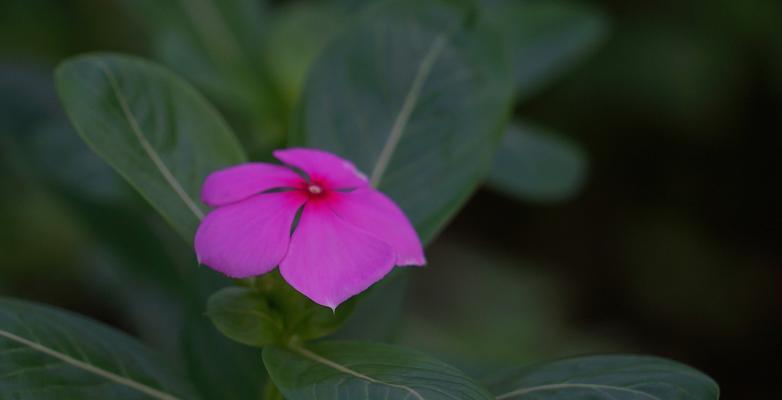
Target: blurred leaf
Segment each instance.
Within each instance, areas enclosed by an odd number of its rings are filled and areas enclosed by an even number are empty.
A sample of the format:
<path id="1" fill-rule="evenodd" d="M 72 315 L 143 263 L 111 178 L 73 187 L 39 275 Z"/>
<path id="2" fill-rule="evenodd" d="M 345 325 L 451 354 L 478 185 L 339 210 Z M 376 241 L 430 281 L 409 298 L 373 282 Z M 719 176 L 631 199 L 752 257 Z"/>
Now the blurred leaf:
<path id="1" fill-rule="evenodd" d="M 219 332 L 210 321 L 195 309 L 188 312 L 182 332 L 181 342 L 183 354 L 191 379 L 205 399 L 218 400 L 246 400 L 261 399 L 263 388 L 267 380 L 261 359 L 261 353 L 259 349 L 245 346 L 230 340 Z"/>
<path id="2" fill-rule="evenodd" d="M 502 1 L 488 6 L 484 17 L 489 25 L 501 32 L 506 50 L 511 57 L 519 100 L 527 99 L 545 85 L 558 78 L 571 67 L 596 48 L 605 36 L 607 30 L 605 17 L 598 11 L 582 4 L 564 1 Z"/>
<path id="3" fill-rule="evenodd" d="M 83 200 L 97 202 L 103 204 L 126 205 L 131 202 L 128 197 L 129 191 L 122 179 L 80 140 L 63 116 L 57 115 L 55 121 L 45 121 L 27 135 L 29 139 L 27 144 L 30 158 L 45 180 L 68 195 Z"/>
<path id="4" fill-rule="evenodd" d="M 140 21 L 145 24 L 151 33 L 157 58 L 192 82 L 232 116 L 242 127 L 236 126 L 246 148 L 253 155 L 264 156 L 273 148 L 284 142 L 283 134 L 289 118 L 289 111 L 267 69 L 267 61 L 263 49 L 263 42 L 270 24 L 266 1 L 260 0 L 126 0 L 127 8 L 136 13 Z"/>
<path id="5" fill-rule="evenodd" d="M 542 202 L 562 201 L 576 195 L 582 187 L 586 178 L 587 158 L 583 151 L 574 143 L 567 138 L 526 123 L 521 122 L 511 124 L 501 143 L 493 162 L 488 181 L 489 185 L 503 192 L 523 200 Z"/>
<path id="6" fill-rule="evenodd" d="M 265 298 L 259 293 L 251 289 L 238 287 L 229 287 L 221 290 L 211 296 L 207 304 L 207 314 L 219 331 L 228 337 L 238 342 L 251 346 L 259 347 L 277 342 L 282 339 L 283 325 L 282 317 L 274 312 L 269 306 Z"/>
<path id="7" fill-rule="evenodd" d="M 566 310 L 573 309 L 577 297 L 565 278 L 556 273 L 558 265 L 520 259 L 515 254 L 498 251 L 492 244 L 481 245 L 473 239 L 459 238 L 446 233 L 427 249 L 427 258 L 432 268 L 422 274 L 416 274 L 408 294 L 411 305 L 402 328 L 403 332 L 400 344 L 409 345 L 438 357 L 468 372 L 486 370 L 482 366 L 516 364 L 527 364 L 555 357 L 571 356 L 588 351 L 607 352 L 621 350 L 623 341 L 620 335 L 612 335 L 609 341 L 596 340 L 588 331 L 578 327 L 568 319 Z"/>
<path id="8" fill-rule="evenodd" d="M 161 362 L 147 349 L 134 339 L 97 323 L 71 313 L 17 300 L 1 299 L 0 304 L 0 352 L 4 353 L 0 366 L 0 393 L 11 398 L 38 399 L 156 399 L 195 398 L 188 385 L 163 367 Z"/>
<path id="9" fill-rule="evenodd" d="M 398 1 L 384 3 L 382 7 L 372 7 L 330 45 L 313 65 L 298 115 L 298 123 L 293 142 L 332 151 L 355 162 L 359 169 L 370 175 L 373 183 L 396 201 L 412 221 L 425 242 L 429 242 L 473 192 L 486 170 L 510 106 L 509 73 L 504 67 L 503 52 L 496 45 L 496 38 L 483 31 L 467 32 L 461 29 L 465 18 L 458 9 L 435 2 L 419 3 Z"/>
<path id="10" fill-rule="evenodd" d="M 309 68 L 322 48 L 334 37 L 337 32 L 347 21 L 346 15 L 327 3 L 301 2 L 285 3 L 275 14 L 266 38 L 265 53 L 270 75 L 276 83 L 285 99 L 292 109 L 301 94 Z"/>
<path id="11" fill-rule="evenodd" d="M 184 323 L 180 333 L 180 349 L 192 381 L 204 398 L 218 400 L 239 400 L 260 399 L 264 386 L 267 381 L 259 349 L 240 344 L 231 340 L 218 331 L 205 313 L 204 306 L 212 294 L 230 285 L 231 281 L 220 274 L 208 268 L 194 268 L 186 277 L 187 292 L 183 297 L 186 302 L 183 314 Z M 187 263 L 191 265 L 196 262 L 192 260 Z M 181 240 L 176 242 L 185 247 Z"/>
<path id="12" fill-rule="evenodd" d="M 191 79 L 210 94 L 217 95 L 222 100 L 252 102 L 258 84 L 255 70 L 261 59 L 260 45 L 267 19 L 267 12 L 263 1 L 249 0 L 198 0 L 187 2 L 172 0 L 133 0 L 124 2 L 129 10 L 135 13 L 151 32 L 158 51 L 163 61 L 173 69 Z M 248 86 L 246 80 L 253 84 Z"/>
<path id="13" fill-rule="evenodd" d="M 567 400 L 587 399 L 596 400 L 717 400 L 719 396 L 719 388 L 712 379 L 698 371 L 683 364 L 655 357 L 626 355 L 607 355 L 576 358 L 557 361 L 537 366 L 510 371 L 494 378 L 490 387 L 499 400 L 508 400 L 512 399 Z"/>
<path id="14" fill-rule="evenodd" d="M 93 150 L 100 155 L 141 193 L 174 227 L 187 241 L 191 241 L 203 212 L 199 200 L 200 186 L 207 174 L 219 168 L 242 162 L 245 158 L 230 129 L 215 110 L 193 88 L 170 72 L 154 64 L 137 58 L 117 55 L 87 55 L 65 61 L 57 70 L 56 79 L 61 99 L 70 118 L 77 131 Z"/>
<path id="15" fill-rule="evenodd" d="M 0 63 L 0 122 L 0 134 L 13 136 L 23 140 L 26 133 L 42 122 L 50 120 L 58 111 L 56 100 L 52 95 L 52 80 L 48 71 L 8 64 Z"/>
<path id="16" fill-rule="evenodd" d="M 308 349 L 296 346 L 289 347 L 269 346 L 264 349 L 263 359 L 273 381 L 288 400 L 342 400 L 383 398 L 388 400 L 417 399 L 436 400 L 440 399 L 481 400 L 494 399 L 491 395 L 457 369 L 423 354 L 403 348 L 379 344 L 355 342 L 322 342 L 313 345 Z"/>

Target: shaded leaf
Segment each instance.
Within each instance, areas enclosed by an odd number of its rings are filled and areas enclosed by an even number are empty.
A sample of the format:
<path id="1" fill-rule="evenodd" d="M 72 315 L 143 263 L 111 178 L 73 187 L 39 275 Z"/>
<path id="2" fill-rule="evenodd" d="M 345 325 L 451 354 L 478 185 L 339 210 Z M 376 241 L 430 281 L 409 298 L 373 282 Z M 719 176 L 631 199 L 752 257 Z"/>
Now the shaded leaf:
<path id="1" fill-rule="evenodd" d="M 567 359 L 536 366 L 509 371 L 493 378 L 490 387 L 499 400 L 524 399 L 551 400 L 715 400 L 719 398 L 719 388 L 714 381 L 697 370 L 676 362 L 654 357 L 626 355 L 606 355 Z"/>
<path id="2" fill-rule="evenodd" d="M 264 385 L 268 380 L 261 361 L 261 353 L 259 349 L 248 347 L 232 341 L 217 330 L 206 316 L 191 309 L 186 317 L 181 340 L 183 356 L 192 380 L 205 399 L 222 400 L 244 400 L 261 399 Z"/>
<path id="3" fill-rule="evenodd" d="M 358 296 L 354 302 L 355 306 L 353 311 L 340 328 L 331 338 L 355 340 L 391 341 L 397 337 L 401 330 L 404 311 L 405 294 L 410 278 L 410 269 L 396 269 L 383 279 Z"/>
<path id="4" fill-rule="evenodd" d="M 371 8 L 322 52 L 312 68 L 298 115 L 298 127 L 292 142 L 329 150 L 356 163 L 357 167 L 370 176 L 374 184 L 396 201 L 412 221 L 425 242 L 430 241 L 471 194 L 486 171 L 510 106 L 509 75 L 503 53 L 489 31 L 465 31 L 465 16 L 460 9 L 435 2 L 419 3 L 396 1 Z"/>
<path id="5" fill-rule="evenodd" d="M 93 150 L 101 156 L 140 192 L 173 226 L 186 240 L 191 241 L 203 212 L 199 199 L 200 186 L 207 174 L 219 168 L 244 161 L 245 157 L 230 129 L 207 101 L 185 82 L 170 72 L 152 63 L 133 57 L 114 55 L 87 55 L 68 60 L 57 69 L 56 80 L 60 96 L 66 111 L 77 131 Z"/>
<path id="6" fill-rule="evenodd" d="M 490 394 L 457 369 L 421 353 L 389 345 L 355 342 L 337 342 L 316 343 L 307 349 L 295 346 L 289 348 L 270 346 L 264 349 L 264 362 L 273 381 L 288 400 L 343 400 L 383 398 L 389 400 L 415 399 L 422 400 L 454 399 L 467 400 L 488 400 L 493 398 Z"/>
<path id="7" fill-rule="evenodd" d="M 160 399 L 195 398 L 188 385 L 170 370 L 165 368 L 159 359 L 133 338 L 75 314 L 31 303 L 8 299 L 0 299 L 0 353 L 4 354 L 0 362 L 0 393 L 8 398 L 33 399 Z"/>
<path id="8" fill-rule="evenodd" d="M 150 32 L 156 58 L 192 82 L 224 110 L 233 122 L 247 151 L 255 158 L 268 157 L 272 148 L 279 147 L 284 141 L 284 131 L 290 112 L 269 72 L 268 57 L 264 57 L 263 44 L 271 22 L 267 2 L 262 0 L 126 0 L 126 6 Z"/>
<path id="9" fill-rule="evenodd" d="M 510 56 L 519 99 L 527 99 L 545 85 L 558 78 L 571 67 L 596 48 L 606 35 L 607 28 L 605 18 L 599 11 L 584 5 L 565 1 L 501 1 L 486 7 L 484 17 L 486 22 L 502 34 L 504 46 Z"/>
<path id="10" fill-rule="evenodd" d="M 138 17 L 150 33 L 160 58 L 173 69 L 194 82 L 209 94 L 229 103 L 240 101 L 250 109 L 261 83 L 257 74 L 261 58 L 261 44 L 268 17 L 264 1 L 248 0 L 200 0 L 189 2 L 170 0 L 133 0 L 124 2 L 127 8 Z"/>
<path id="11" fill-rule="evenodd" d="M 520 199 L 529 201 L 548 202 L 565 200 L 577 194 L 582 187 L 586 178 L 587 158 L 583 151 L 574 143 L 565 137 L 526 123 L 515 123 L 510 126 L 501 143 L 494 158 L 488 180 L 490 186 Z"/>
<path id="12" fill-rule="evenodd" d="M 270 74 L 286 101 L 292 106 L 298 100 L 311 65 L 323 47 L 331 40 L 347 21 L 347 17 L 344 12 L 338 11 L 336 7 L 327 3 L 301 2 L 285 3 L 280 9 L 276 11 L 265 39 L 264 53 Z"/>

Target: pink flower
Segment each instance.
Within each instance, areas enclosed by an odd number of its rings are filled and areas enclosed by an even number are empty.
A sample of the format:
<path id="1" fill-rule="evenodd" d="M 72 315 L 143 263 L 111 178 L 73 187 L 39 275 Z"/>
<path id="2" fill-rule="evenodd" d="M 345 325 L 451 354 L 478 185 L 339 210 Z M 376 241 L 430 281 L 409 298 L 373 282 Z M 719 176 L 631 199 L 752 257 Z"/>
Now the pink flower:
<path id="1" fill-rule="evenodd" d="M 382 278 L 396 265 L 425 265 L 421 242 L 406 216 L 388 197 L 371 187 L 366 178 L 352 163 L 327 152 L 313 149 L 293 148 L 273 152 L 286 166 L 263 163 L 245 163 L 209 174 L 202 188 L 202 201 L 215 209 L 202 220 L 195 237 L 195 248 L 199 262 L 233 278 L 244 278 L 264 274 L 279 266 L 283 278 L 297 290 L 317 303 L 333 309 L 342 302 L 367 288 Z M 292 232 L 295 215 L 302 209 L 298 224 Z M 306 179 L 290 167 L 305 172 Z"/>

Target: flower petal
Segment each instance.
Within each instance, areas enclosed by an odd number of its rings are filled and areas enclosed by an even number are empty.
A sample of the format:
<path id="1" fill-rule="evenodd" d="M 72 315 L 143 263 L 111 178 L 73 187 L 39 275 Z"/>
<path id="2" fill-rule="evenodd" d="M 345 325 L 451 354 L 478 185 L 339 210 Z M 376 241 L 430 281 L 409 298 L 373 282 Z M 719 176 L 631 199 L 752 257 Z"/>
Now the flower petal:
<path id="1" fill-rule="evenodd" d="M 399 207 L 389 198 L 379 191 L 369 188 L 364 188 L 345 193 L 333 192 L 329 199 L 329 205 L 336 214 L 347 222 L 374 235 L 392 246 L 396 254 L 396 265 L 424 265 L 426 262 L 421 242 L 411 223 Z"/>
<path id="2" fill-rule="evenodd" d="M 304 179 L 288 167 L 264 163 L 246 163 L 226 168 L 212 173 L 206 178 L 202 188 L 201 197 L 203 202 L 212 207 L 228 204 L 245 199 L 251 196 L 271 189 L 283 187 L 300 187 Z"/>
<path id="3" fill-rule="evenodd" d="M 322 201 L 311 201 L 305 205 L 297 227 L 292 237 L 288 254 L 280 264 L 280 271 L 285 280 L 297 290 L 317 303 L 334 309 L 342 302 L 366 289 L 386 275 L 394 267 L 395 255 L 391 246 L 342 220 Z"/>
<path id="4" fill-rule="evenodd" d="M 262 274 L 274 269 L 286 255 L 290 239 L 290 231 L 297 211 L 306 200 L 306 196 L 298 191 L 291 191 L 258 195 L 237 203 L 228 205 L 215 209 L 205 217 L 198 229 L 195 238 L 195 247 L 199 263 L 204 264 L 230 277 L 243 278 Z"/>
<path id="5" fill-rule="evenodd" d="M 341 189 L 363 187 L 368 185 L 367 177 L 358 170 L 353 163 L 349 161 L 327 152 L 315 149 L 301 148 L 291 148 L 287 149 L 273 151 L 274 156 L 284 163 L 300 169 L 308 174 L 312 180 L 328 185 L 332 189 Z"/>

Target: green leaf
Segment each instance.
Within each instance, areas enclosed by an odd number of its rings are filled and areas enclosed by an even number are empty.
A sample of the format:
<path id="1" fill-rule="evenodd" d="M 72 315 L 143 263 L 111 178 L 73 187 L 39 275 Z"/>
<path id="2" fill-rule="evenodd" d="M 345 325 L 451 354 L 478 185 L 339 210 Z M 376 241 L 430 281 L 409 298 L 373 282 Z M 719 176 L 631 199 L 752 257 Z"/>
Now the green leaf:
<path id="1" fill-rule="evenodd" d="M 87 144 L 137 189 L 146 200 L 165 217 L 186 240 L 191 241 L 203 212 L 199 199 L 200 187 L 206 175 L 217 169 L 244 161 L 245 157 L 230 129 L 209 103 L 190 86 L 172 73 L 152 63 L 133 57 L 106 54 L 82 56 L 68 60 L 57 69 L 56 80 L 61 100 L 72 123 Z"/>
<path id="2" fill-rule="evenodd" d="M 263 359 L 272 380 L 288 400 L 332 400 L 375 399 L 400 400 L 404 399 L 431 400 L 445 399 L 476 400 L 494 399 L 488 392 L 455 368 L 423 354 L 402 348 L 380 344 L 336 341 L 317 343 L 306 349 L 298 346 L 285 347 L 271 346 L 264 349 Z"/>
<path id="3" fill-rule="evenodd" d="M 133 338 L 97 323 L 71 313 L 18 300 L 0 299 L 0 351 L 3 355 L 0 361 L 0 392 L 3 398 L 83 400 L 88 399 L 191 399 L 195 398 L 188 385 L 163 366 L 162 362 L 146 348 Z"/>
<path id="4" fill-rule="evenodd" d="M 281 339 L 283 330 L 283 322 L 281 316 L 277 315 L 269 306 L 267 300 L 258 292 L 249 288 L 235 287 L 229 287 L 221 290 L 211 296 L 207 303 L 207 314 L 220 332 L 233 340 L 247 345 L 260 347 L 269 344 L 277 342 Z"/>
<path id="5" fill-rule="evenodd" d="M 576 195 L 583 186 L 586 178 L 587 158 L 583 151 L 573 142 L 565 137 L 526 123 L 521 122 L 512 124 L 503 138 L 493 162 L 488 182 L 491 187 L 523 200 L 541 202 L 563 201 Z"/>
<path id="6" fill-rule="evenodd" d="M 545 85 L 556 79 L 588 54 L 594 50 L 606 35 L 607 30 L 605 17 L 598 11 L 585 5 L 563 1 L 504 1 L 499 5 L 488 8 L 484 15 L 485 21 L 502 34 L 504 45 L 511 59 L 519 99 L 527 99 Z"/>
<path id="7" fill-rule="evenodd" d="M 524 368 L 506 372 L 492 379 L 490 387 L 499 400 L 577 400 L 581 399 L 600 400 L 717 400 L 719 396 L 719 388 L 714 381 L 697 370 L 676 362 L 654 357 L 625 355 L 608 355 L 576 358 L 557 361 L 529 368 Z"/>
<path id="8" fill-rule="evenodd" d="M 292 138 L 294 144 L 302 144 L 331 151 L 355 162 L 359 169 L 370 175 L 373 184 L 393 198 L 409 217 L 425 242 L 430 241 L 472 193 L 485 173 L 508 113 L 510 104 L 510 73 L 496 39 L 486 31 L 465 31 L 465 16 L 458 9 L 435 2 L 396 1 L 369 8 L 324 51 L 313 66 L 298 113 L 298 128 Z"/>

